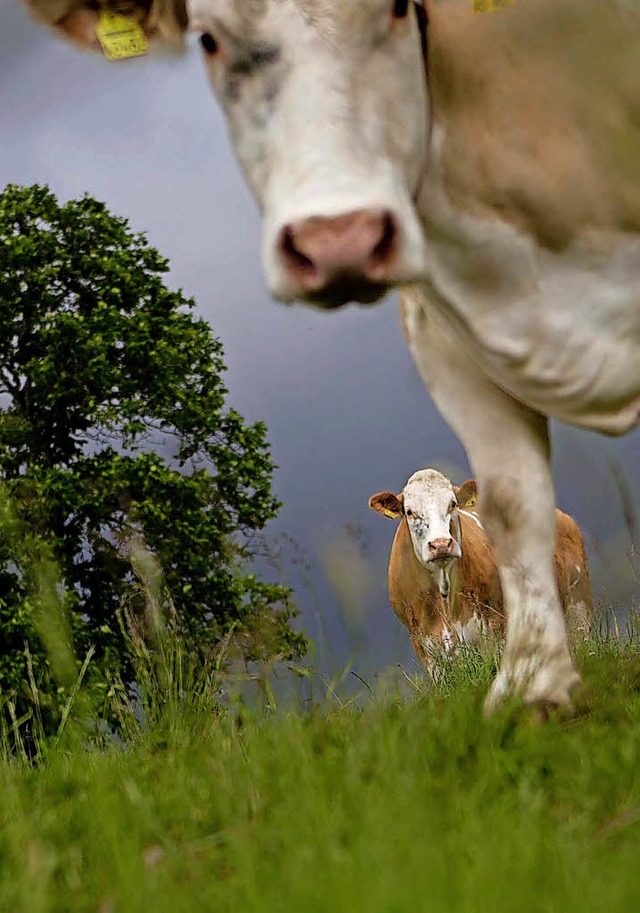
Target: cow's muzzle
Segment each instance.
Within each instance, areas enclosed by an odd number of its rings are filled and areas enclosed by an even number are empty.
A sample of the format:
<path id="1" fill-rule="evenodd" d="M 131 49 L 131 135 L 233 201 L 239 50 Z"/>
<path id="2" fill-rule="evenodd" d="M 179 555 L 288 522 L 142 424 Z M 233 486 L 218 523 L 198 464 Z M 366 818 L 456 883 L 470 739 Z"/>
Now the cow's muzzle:
<path id="1" fill-rule="evenodd" d="M 454 557 L 456 552 L 455 545 L 455 540 L 452 538 L 438 538 L 428 542 L 428 556 L 430 561 L 447 561 Z"/>
<path id="2" fill-rule="evenodd" d="M 338 307 L 350 301 L 372 303 L 380 299 L 395 281 L 394 270 L 398 254 L 398 231 L 395 218 L 388 210 L 362 209 L 331 218 L 313 217 L 288 224 L 280 231 L 277 247 L 280 268 L 294 296 L 327 307 Z"/>

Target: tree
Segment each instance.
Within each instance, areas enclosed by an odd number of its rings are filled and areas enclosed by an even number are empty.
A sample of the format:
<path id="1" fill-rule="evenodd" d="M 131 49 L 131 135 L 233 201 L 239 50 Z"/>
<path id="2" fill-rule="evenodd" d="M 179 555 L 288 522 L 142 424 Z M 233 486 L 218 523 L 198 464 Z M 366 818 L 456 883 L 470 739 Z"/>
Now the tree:
<path id="1" fill-rule="evenodd" d="M 263 423 L 246 424 L 238 413 L 225 405 L 223 348 L 204 321 L 193 316 L 193 301 L 163 284 L 169 262 L 101 203 L 87 196 L 61 205 L 46 186 L 9 186 L 0 197 L 0 474 L 24 529 L 48 542 L 64 581 L 64 596 L 79 657 L 95 645 L 94 669 L 131 676 L 118 617 L 124 600 L 131 611 L 140 611 L 144 596 L 136 585 L 128 552 L 132 540 L 141 539 L 160 565 L 180 635 L 202 655 L 233 629 L 246 659 L 300 656 L 305 650 L 305 638 L 289 626 L 294 613 L 287 588 L 261 581 L 246 569 L 254 536 L 280 507 L 271 492 L 272 464 Z M 24 641 L 29 642 L 39 676 L 46 678 L 47 660 L 33 626 L 23 562 L 7 540 L 0 546 L 0 687 L 17 689 L 24 680 Z"/>

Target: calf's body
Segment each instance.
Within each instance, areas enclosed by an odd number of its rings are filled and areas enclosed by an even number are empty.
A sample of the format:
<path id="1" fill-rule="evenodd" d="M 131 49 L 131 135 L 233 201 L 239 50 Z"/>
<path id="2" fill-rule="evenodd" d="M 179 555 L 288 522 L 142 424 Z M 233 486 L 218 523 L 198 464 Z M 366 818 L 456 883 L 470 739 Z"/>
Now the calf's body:
<path id="1" fill-rule="evenodd" d="M 387 492 L 374 495 L 368 503 L 381 514 L 400 520 L 392 545 L 388 570 L 389 599 L 395 614 L 409 631 L 416 654 L 427 670 L 431 670 L 437 655 L 455 650 L 457 644 L 475 645 L 483 640 L 503 637 L 506 631 L 506 613 L 496 556 L 477 513 L 477 488 L 473 479 L 456 488 L 435 470 L 423 470 L 411 477 L 400 497 Z M 572 517 L 556 508 L 554 572 L 567 629 L 573 641 L 587 635 L 591 628 L 594 610 L 588 563 L 582 534 Z M 423 540 L 435 537 L 434 543 L 425 548 Z"/>
<path id="2" fill-rule="evenodd" d="M 506 622 L 498 572 L 494 554 L 486 536 L 472 519 L 463 516 L 460 520 L 462 557 L 451 562 L 449 595 L 445 597 L 441 593 L 434 575 L 425 568 L 416 557 L 406 520 L 402 519 L 396 531 L 391 551 L 388 572 L 389 600 L 396 615 L 409 631 L 414 649 L 419 659 L 428 671 L 432 670 L 434 660 L 440 652 L 448 653 L 459 643 L 475 644 L 480 637 L 498 636 L 504 632 Z"/>

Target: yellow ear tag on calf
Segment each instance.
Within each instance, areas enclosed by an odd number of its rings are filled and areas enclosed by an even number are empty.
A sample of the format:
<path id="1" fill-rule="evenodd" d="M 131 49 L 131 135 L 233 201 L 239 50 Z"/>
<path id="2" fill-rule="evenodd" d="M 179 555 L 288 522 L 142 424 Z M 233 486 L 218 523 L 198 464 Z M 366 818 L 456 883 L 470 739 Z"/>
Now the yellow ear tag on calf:
<path id="1" fill-rule="evenodd" d="M 385 509 L 384 513 L 385 513 L 386 516 L 394 519 L 398 516 L 397 513 L 389 509 Z"/>
<path id="2" fill-rule="evenodd" d="M 119 60 L 146 54 L 148 50 L 148 40 L 139 23 L 128 17 L 118 13 L 109 12 L 102 10 L 100 15 L 96 33 L 105 55 L 109 60 Z"/>

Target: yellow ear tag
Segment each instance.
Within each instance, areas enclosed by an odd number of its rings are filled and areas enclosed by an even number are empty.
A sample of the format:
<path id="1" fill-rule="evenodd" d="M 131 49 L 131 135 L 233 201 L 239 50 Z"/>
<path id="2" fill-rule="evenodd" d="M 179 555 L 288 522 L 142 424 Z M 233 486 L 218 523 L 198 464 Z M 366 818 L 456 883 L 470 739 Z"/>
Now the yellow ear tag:
<path id="1" fill-rule="evenodd" d="M 497 11 L 503 9 L 512 4 L 516 0 L 473 0 L 473 11 L 479 13 Z"/>
<path id="2" fill-rule="evenodd" d="M 397 517 L 397 513 L 389 509 L 385 509 L 384 514 L 388 517 L 395 519 Z"/>
<path id="3" fill-rule="evenodd" d="M 466 505 L 466 507 L 471 507 L 476 505 L 477 501 L 477 496 L 473 495 L 467 500 Z"/>
<path id="4" fill-rule="evenodd" d="M 96 33 L 105 55 L 109 60 L 119 60 L 146 54 L 148 49 L 148 40 L 142 28 L 135 20 L 118 13 L 109 12 L 102 10 L 100 15 Z"/>

